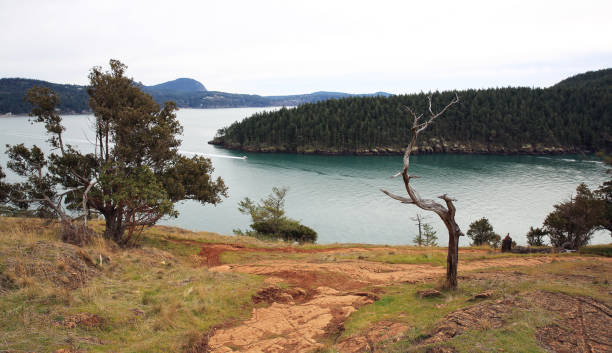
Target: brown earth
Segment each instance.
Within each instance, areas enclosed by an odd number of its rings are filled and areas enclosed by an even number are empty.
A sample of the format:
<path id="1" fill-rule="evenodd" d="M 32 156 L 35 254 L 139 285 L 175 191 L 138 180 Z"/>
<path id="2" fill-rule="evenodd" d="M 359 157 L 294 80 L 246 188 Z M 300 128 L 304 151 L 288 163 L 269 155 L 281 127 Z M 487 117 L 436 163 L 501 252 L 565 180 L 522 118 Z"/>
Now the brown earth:
<path id="1" fill-rule="evenodd" d="M 344 322 L 350 314 L 362 306 L 377 300 L 376 292 L 383 286 L 404 282 L 413 283 L 437 279 L 445 275 L 445 269 L 439 266 L 407 264 L 390 264 L 357 260 L 349 260 L 323 263 L 294 260 L 262 260 L 249 264 L 218 265 L 208 269 L 214 272 L 239 272 L 267 276 L 266 283 L 273 284 L 254 296 L 253 301 L 258 304 L 269 304 L 269 306 L 254 308 L 250 319 L 237 326 L 218 329 L 207 334 L 206 351 L 215 353 L 250 352 L 278 353 L 283 352 L 306 352 L 324 348 L 324 342 L 342 331 Z M 502 316 L 510 312 L 513 303 L 495 302 L 456 314 L 458 325 L 445 327 L 432 334 L 431 342 L 441 342 L 468 329 L 477 328 L 487 319 L 487 325 L 503 325 Z M 342 352 L 355 352 L 368 351 L 380 342 L 396 339 L 409 329 L 405 324 L 383 322 L 373 327 L 363 336 L 352 337 L 337 343 L 335 347 Z M 510 257 L 460 263 L 459 270 L 466 271 L 497 267 L 520 266 L 536 266 L 554 261 L 551 257 Z M 261 251 L 263 250 L 222 245 L 206 245 L 201 254 L 207 257 L 207 263 L 218 263 L 218 255 L 224 251 Z M 262 251 L 294 252 L 367 252 L 371 248 L 334 248 L 310 250 L 289 248 L 271 248 Z M 275 285 L 286 281 L 294 287 L 283 289 Z M 562 258 L 562 261 L 576 261 L 580 258 Z M 358 291 L 369 287 L 369 292 Z M 598 342 L 607 342 L 598 337 Z"/>
<path id="2" fill-rule="evenodd" d="M 335 288 L 345 286 L 344 281 L 361 284 L 361 287 L 369 285 L 386 285 L 404 282 L 413 283 L 421 281 L 436 279 L 447 272 L 444 267 L 425 264 L 390 264 L 357 260 L 348 260 L 340 262 L 324 263 L 315 263 L 286 260 L 263 260 L 252 264 L 244 265 L 239 264 L 233 265 L 222 265 L 210 268 L 211 271 L 222 272 L 237 272 L 280 277 L 285 278 L 291 282 L 294 277 L 306 277 L 310 276 L 314 278 L 318 276 L 333 277 L 336 281 L 325 284 Z M 495 267 L 528 266 L 535 266 L 551 262 L 552 257 L 538 257 L 516 258 L 508 258 L 490 259 L 459 264 L 459 271 L 467 271 Z"/>
<path id="3" fill-rule="evenodd" d="M 78 326 L 85 328 L 93 328 L 100 327 L 104 322 L 103 318 L 97 315 L 88 313 L 81 313 L 69 316 L 60 321 L 55 323 L 58 326 L 62 326 L 68 328 L 74 328 Z"/>
<path id="4" fill-rule="evenodd" d="M 202 246 L 199 256 L 205 259 L 204 264 L 209 267 L 221 265 L 220 258 L 221 253 L 228 251 L 247 252 L 278 253 L 342 253 L 359 252 L 379 250 L 395 250 L 394 248 L 386 247 L 337 247 L 310 249 L 306 249 L 291 247 L 285 247 L 255 248 L 232 244 L 202 244 L 196 241 L 176 240 L 173 241 L 189 243 Z"/>

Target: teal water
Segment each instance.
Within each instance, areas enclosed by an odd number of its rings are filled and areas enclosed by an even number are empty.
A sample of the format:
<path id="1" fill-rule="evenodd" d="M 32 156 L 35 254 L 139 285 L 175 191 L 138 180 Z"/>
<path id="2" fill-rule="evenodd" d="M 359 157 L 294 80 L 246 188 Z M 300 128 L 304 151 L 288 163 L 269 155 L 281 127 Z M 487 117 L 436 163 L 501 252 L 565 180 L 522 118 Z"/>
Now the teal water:
<path id="1" fill-rule="evenodd" d="M 405 194 L 401 178 L 390 179 L 402 166 L 401 156 L 329 156 L 245 153 L 238 151 L 231 151 L 206 144 L 218 129 L 264 109 L 260 108 L 239 108 L 235 109 L 183 109 L 178 112 L 178 117 L 184 127 L 181 151 L 188 155 L 195 153 L 205 154 L 212 159 L 216 174 L 224 179 L 229 188 L 229 197 L 218 206 L 204 205 L 189 201 L 178 204 L 180 215 L 177 219 L 165 219 L 161 223 L 196 230 L 206 230 L 231 235 L 234 228 L 247 229 L 250 218 L 237 212 L 237 202 L 245 197 L 259 199 L 269 194 L 273 186 L 289 186 L 286 205 L 287 215 L 315 229 L 319 234 L 319 243 L 350 242 L 385 244 L 409 244 L 417 230 L 411 218 L 418 212 L 429 216 L 428 220 L 438 232 L 439 244 L 446 245 L 447 237 L 444 226 L 434 214 L 422 211 L 412 205 L 403 205 L 381 193 L 378 189 L 383 188 L 401 195 Z M 470 223 L 482 217 L 487 217 L 498 234 L 509 234 L 519 243 L 525 243 L 524 235 L 531 226 L 540 226 L 554 204 L 569 198 L 579 183 L 584 182 L 590 187 L 600 185 L 606 178 L 605 165 L 593 157 L 569 155 L 558 156 L 432 155 L 418 155 L 411 158 L 411 173 L 421 176 L 413 184 L 422 197 L 433 198 L 446 192 L 457 200 L 457 222 L 465 233 Z M 46 145 L 43 125 L 31 125 L 25 117 L 0 118 L 0 138 L 2 151 L 5 144 Z M 91 115 L 75 115 L 64 117 L 67 141 L 86 151 L 92 151 Z M 600 232 L 593 237 L 593 243 L 609 243 L 611 239 L 608 233 Z M 0 160 L 6 170 L 6 155 L 2 152 Z M 468 245 L 470 239 L 462 238 L 459 244 Z M 248 159 L 238 159 L 245 154 Z"/>

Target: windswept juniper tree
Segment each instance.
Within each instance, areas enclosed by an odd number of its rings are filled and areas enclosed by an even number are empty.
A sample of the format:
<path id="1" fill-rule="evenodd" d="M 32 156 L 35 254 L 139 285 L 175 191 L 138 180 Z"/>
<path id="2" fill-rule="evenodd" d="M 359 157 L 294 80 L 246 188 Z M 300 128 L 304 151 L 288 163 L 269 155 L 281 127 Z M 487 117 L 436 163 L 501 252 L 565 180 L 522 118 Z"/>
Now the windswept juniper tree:
<path id="1" fill-rule="evenodd" d="M 406 111 L 412 116 L 413 122 L 411 130 L 412 136 L 411 140 L 405 151 L 403 159 L 403 170 L 392 177 L 402 176 L 405 188 L 409 196 L 408 198 L 391 193 L 383 189 L 380 190 L 390 197 L 406 204 L 413 204 L 424 210 L 435 212 L 441 219 L 447 228 L 449 236 L 449 241 L 447 261 L 447 271 L 445 287 L 449 289 L 455 289 L 457 285 L 458 245 L 459 237 L 463 235 L 455 220 L 455 215 L 456 209 L 453 203 L 454 199 L 445 194 L 438 197 L 445 201 L 446 207 L 434 200 L 421 198 L 416 191 L 410 184 L 410 180 L 417 177 L 408 173 L 411 153 L 416 144 L 419 134 L 427 128 L 434 120 L 440 116 L 453 105 L 459 102 L 459 97 L 456 95 L 439 113 L 434 113 L 432 109 L 432 97 L 428 96 L 428 108 L 429 116 L 422 122 L 423 114 L 418 115 L 409 107 L 405 107 Z"/>
<path id="2" fill-rule="evenodd" d="M 11 202 L 38 206 L 43 209 L 51 209 L 67 226 L 74 223 L 62 206 L 84 213 L 85 227 L 88 213 L 93 210 L 102 215 L 106 223 L 104 236 L 122 246 L 134 245 L 145 227 L 151 226 L 164 216 L 176 216 L 175 202 L 188 199 L 211 204 L 220 203 L 227 190 L 221 178 L 212 179 L 213 166 L 209 159 L 197 156 L 187 158 L 178 153 L 182 128 L 175 115 L 177 108 L 173 102 L 167 102 L 161 108 L 129 78 L 124 76 L 126 66 L 117 60 L 110 60 L 110 71 L 105 72 L 99 67 L 94 67 L 89 75 L 90 85 L 87 90 L 90 99 L 89 103 L 94 115 L 95 140 L 93 153 L 83 153 L 72 146 L 64 143 L 62 119 L 56 111 L 57 99 L 55 93 L 46 88 L 35 87 L 28 92 L 27 99 L 34 107 L 31 113 L 34 121 L 44 123 L 53 151 L 47 156 L 36 146 L 28 148 L 23 145 L 8 146 L 9 162 L 8 167 L 24 178 L 23 182 L 11 185 L 14 191 L 9 196 Z"/>

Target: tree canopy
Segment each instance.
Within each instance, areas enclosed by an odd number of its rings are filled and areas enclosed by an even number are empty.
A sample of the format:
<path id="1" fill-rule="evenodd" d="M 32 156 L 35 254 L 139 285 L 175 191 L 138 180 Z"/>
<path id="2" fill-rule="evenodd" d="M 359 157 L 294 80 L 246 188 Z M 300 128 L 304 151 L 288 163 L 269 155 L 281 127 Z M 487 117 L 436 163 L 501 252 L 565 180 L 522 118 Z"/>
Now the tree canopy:
<path id="1" fill-rule="evenodd" d="M 570 200 L 554 205 L 554 211 L 547 216 L 544 222 L 544 229 L 549 235 L 552 246 L 574 249 L 587 245 L 600 222 L 603 214 L 603 205 L 600 199 L 584 184 L 580 184 L 576 190 L 576 194 Z"/>
<path id="2" fill-rule="evenodd" d="M 63 142 L 62 134 L 65 129 L 60 116 L 57 112 L 58 97 L 49 88 L 35 87 L 28 92 L 27 99 L 33 106 L 31 114 L 35 122 L 44 123 L 53 152 L 46 157 L 37 145 L 27 149 L 23 144 L 8 147 L 9 160 L 8 167 L 26 180 L 15 185 L 11 200 L 24 203 L 42 210 L 50 209 L 67 223 L 71 223 L 63 207 L 88 214 L 93 211 L 104 216 L 106 223 L 105 236 L 123 246 L 135 244 L 142 228 L 155 224 L 161 217 L 178 215 L 173 204 L 178 201 L 188 199 L 214 204 L 219 203 L 228 190 L 220 177 L 213 181 L 211 160 L 201 157 L 186 158 L 178 153 L 182 128 L 175 115 L 176 105 L 172 102 L 167 102 L 161 107 L 128 78 L 124 76 L 126 66 L 117 60 L 110 60 L 110 71 L 104 71 L 99 67 L 94 67 L 89 75 L 90 85 L 87 89 L 89 104 L 95 116 L 95 152 L 86 154 Z"/>
<path id="3" fill-rule="evenodd" d="M 499 153 L 552 153 L 612 150 L 612 85 L 603 86 L 534 88 L 504 88 L 458 91 L 462 101 L 442 120 L 423 133 L 416 146 L 416 152 Z M 386 97 L 353 97 L 301 105 L 295 108 L 259 113 L 221 129 L 211 143 L 231 148 L 267 152 L 330 153 L 401 154 L 411 135 L 411 125 L 401 107 L 408 106 L 417 111 L 427 110 L 425 93 Z M 453 92 L 435 92 L 433 96 L 433 107 L 439 107 L 452 98 Z"/>

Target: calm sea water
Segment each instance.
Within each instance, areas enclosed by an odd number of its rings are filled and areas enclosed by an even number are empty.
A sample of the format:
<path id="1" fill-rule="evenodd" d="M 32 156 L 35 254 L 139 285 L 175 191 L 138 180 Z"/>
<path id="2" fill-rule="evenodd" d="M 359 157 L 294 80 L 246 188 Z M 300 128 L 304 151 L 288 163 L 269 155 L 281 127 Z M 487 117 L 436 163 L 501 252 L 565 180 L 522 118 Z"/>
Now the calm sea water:
<path id="1" fill-rule="evenodd" d="M 435 214 L 422 211 L 411 205 L 403 205 L 381 193 L 379 189 L 384 188 L 401 195 L 405 194 L 401 178 L 389 178 L 402 167 L 401 156 L 325 156 L 246 153 L 226 150 L 206 144 L 218 129 L 264 109 L 260 108 L 240 108 L 236 109 L 181 109 L 177 115 L 184 128 L 182 152 L 188 155 L 195 153 L 205 154 L 212 159 L 216 175 L 221 176 L 229 187 L 229 197 L 218 206 L 204 205 L 189 201 L 178 204 L 180 215 L 177 219 L 162 220 L 163 224 L 174 225 L 193 230 L 206 230 L 231 235 L 234 228 L 247 229 L 250 219 L 237 211 L 237 203 L 245 197 L 259 199 L 269 194 L 273 186 L 289 186 L 286 205 L 287 215 L 315 229 L 319 234 L 319 243 L 350 242 L 385 244 L 409 244 L 418 230 L 411 219 L 419 212 L 428 216 L 428 220 L 438 232 L 439 244 L 446 245 L 447 237 L 444 226 Z M 498 234 L 509 234 L 519 243 L 525 243 L 525 234 L 531 226 L 541 226 L 545 217 L 553 208 L 553 204 L 569 198 L 579 183 L 583 182 L 593 188 L 606 180 L 605 165 L 592 157 L 571 155 L 547 157 L 539 156 L 430 155 L 412 156 L 411 173 L 421 176 L 413 184 L 422 197 L 434 198 L 446 192 L 457 199 L 457 222 L 465 233 L 470 223 L 482 217 L 487 217 Z M 46 146 L 44 129 L 41 124 L 31 125 L 25 117 L 0 118 L 0 139 L 2 152 L 6 143 Z M 64 118 L 68 143 L 79 146 L 83 152 L 93 150 L 92 116 L 75 115 Z M 608 233 L 600 232 L 593 237 L 593 243 L 609 243 L 611 239 Z M 0 153 L 0 162 L 6 171 L 6 154 Z M 460 244 L 469 245 L 469 239 L 462 237 Z M 248 159 L 238 159 L 245 154 Z"/>

